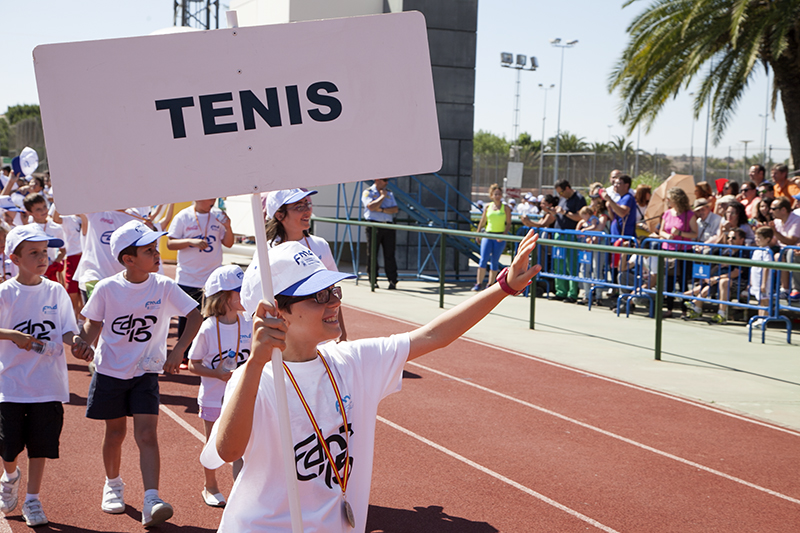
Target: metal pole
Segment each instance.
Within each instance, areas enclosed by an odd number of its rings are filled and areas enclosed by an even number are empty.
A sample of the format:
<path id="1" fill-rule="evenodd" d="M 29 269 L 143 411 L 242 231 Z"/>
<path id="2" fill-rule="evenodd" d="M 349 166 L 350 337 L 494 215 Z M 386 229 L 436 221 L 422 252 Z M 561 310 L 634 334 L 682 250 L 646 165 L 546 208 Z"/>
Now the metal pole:
<path id="1" fill-rule="evenodd" d="M 529 318 L 529 329 L 534 330 L 535 328 L 535 314 L 537 294 L 536 290 L 537 286 L 538 275 L 533 278 L 533 280 L 529 288 L 530 307 Z"/>
<path id="2" fill-rule="evenodd" d="M 561 47 L 562 52 L 561 55 L 561 61 L 559 85 L 559 96 L 557 120 L 557 124 L 556 147 L 555 152 L 554 175 L 553 180 L 555 184 L 558 180 L 558 163 L 560 144 L 560 120 L 561 106 L 563 82 L 564 51 L 565 47 Z"/>
<path id="3" fill-rule="evenodd" d="M 640 124 L 637 128 L 637 145 L 635 159 L 634 178 L 638 176 L 639 170 L 639 164 L 640 142 Z"/>
<path id="4" fill-rule="evenodd" d="M 709 93 L 707 106 L 708 106 L 707 114 L 707 118 L 705 140 L 705 146 L 704 151 L 703 164 L 702 181 L 707 181 L 706 175 L 707 173 L 708 144 L 708 140 L 710 128 L 711 101 L 711 93 Z"/>
<path id="5" fill-rule="evenodd" d="M 692 114 L 691 136 L 690 155 L 690 174 L 694 177 L 693 156 L 693 144 L 694 134 L 695 118 L 693 112 Z M 689 96 L 693 96 L 695 93 L 689 93 Z"/>
<path id="6" fill-rule="evenodd" d="M 439 307 L 443 308 L 444 306 L 445 271 L 446 251 L 446 234 L 440 234 L 440 246 L 439 269 Z"/>
<path id="7" fill-rule="evenodd" d="M 520 84 L 521 68 L 517 68 L 516 83 L 515 105 L 513 129 L 512 145 L 514 152 L 514 161 L 519 162 L 518 134 L 519 118 L 519 108 Z"/>
<path id="8" fill-rule="evenodd" d="M 769 108 L 770 92 L 770 82 L 769 75 L 767 72 L 767 87 L 765 107 L 764 122 L 764 138 L 762 160 L 762 165 L 766 166 L 767 137 L 768 125 Z"/>
<path id="9" fill-rule="evenodd" d="M 542 137 L 540 149 L 540 157 L 539 180 L 539 194 L 542 194 L 543 180 L 543 167 L 544 159 L 545 137 L 546 108 L 547 98 L 547 92 L 555 86 L 551 83 L 550 87 L 545 87 L 541 84 L 539 84 L 539 87 L 544 90 L 544 101 L 543 114 L 542 133 Z"/>
<path id="10" fill-rule="evenodd" d="M 664 278 L 666 274 L 665 269 L 665 262 L 663 256 L 659 256 L 657 264 L 657 282 L 656 291 L 655 314 L 655 322 L 656 326 L 655 337 L 655 360 L 661 361 L 662 331 L 663 307 Z"/>
<path id="11" fill-rule="evenodd" d="M 377 285 L 377 228 L 373 226 L 368 230 L 371 232 L 370 255 L 370 265 L 369 265 L 371 292 L 374 292 Z"/>

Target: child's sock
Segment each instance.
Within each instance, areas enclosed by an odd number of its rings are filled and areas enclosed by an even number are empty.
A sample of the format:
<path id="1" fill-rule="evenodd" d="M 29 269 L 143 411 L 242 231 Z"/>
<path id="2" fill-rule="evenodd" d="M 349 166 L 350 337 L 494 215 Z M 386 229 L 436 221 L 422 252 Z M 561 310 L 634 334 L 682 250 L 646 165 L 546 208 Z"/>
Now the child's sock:
<path id="1" fill-rule="evenodd" d="M 145 491 L 144 497 L 147 498 L 151 496 L 154 497 L 158 498 L 159 497 L 159 493 L 158 489 L 149 489 Z"/>
<path id="2" fill-rule="evenodd" d="M 39 500 L 39 494 L 28 494 L 30 493 L 26 494 L 25 502 L 27 502 L 33 500 Z"/>
<path id="3" fill-rule="evenodd" d="M 699 304 L 695 303 L 694 306 L 694 311 L 698 313 L 698 314 L 702 314 L 702 304 Z"/>
<path id="4" fill-rule="evenodd" d="M 106 483 L 111 484 L 117 484 L 122 482 L 121 477 L 122 476 L 117 476 L 116 478 L 110 479 L 107 476 L 106 479 Z"/>
<path id="5" fill-rule="evenodd" d="M 8 474 L 10 473 L 3 471 L 2 477 L 1 475 L 0 477 L 0 481 L 6 482 L 15 480 L 20 474 L 15 470 L 16 471 L 12 474 Z"/>

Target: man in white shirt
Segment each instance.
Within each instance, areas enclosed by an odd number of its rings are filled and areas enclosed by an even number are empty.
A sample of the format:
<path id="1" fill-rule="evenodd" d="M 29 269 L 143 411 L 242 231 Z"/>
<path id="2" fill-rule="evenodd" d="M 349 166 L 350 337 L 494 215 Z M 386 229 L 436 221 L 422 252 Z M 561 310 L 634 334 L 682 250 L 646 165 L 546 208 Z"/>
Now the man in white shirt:
<path id="1" fill-rule="evenodd" d="M 696 240 L 698 242 L 707 242 L 716 236 L 719 230 L 723 218 L 712 212 L 709 202 L 705 199 L 696 199 L 693 205 L 693 210 L 697 217 L 698 233 Z M 696 247 L 696 252 L 700 252 L 699 247 Z"/>
<path id="2" fill-rule="evenodd" d="M 785 197 L 777 197 L 772 201 L 770 211 L 774 218 L 769 224 L 774 230 L 781 250 L 787 246 L 796 246 L 800 240 L 800 217 L 791 211 L 791 201 Z M 792 273 L 791 277 L 792 281 L 790 293 L 789 272 L 783 271 L 781 275 L 781 284 L 783 289 L 789 293 L 788 298 L 792 300 L 800 299 L 800 273 Z M 785 257 L 786 262 L 800 263 L 800 255 L 793 250 L 788 250 Z"/>

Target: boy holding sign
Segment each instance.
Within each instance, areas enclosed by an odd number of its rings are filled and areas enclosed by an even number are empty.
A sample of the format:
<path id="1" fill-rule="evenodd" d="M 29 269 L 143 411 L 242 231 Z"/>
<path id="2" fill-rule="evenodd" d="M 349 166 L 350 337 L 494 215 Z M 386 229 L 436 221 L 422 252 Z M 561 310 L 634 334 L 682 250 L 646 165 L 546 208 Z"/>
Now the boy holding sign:
<path id="1" fill-rule="evenodd" d="M 255 313 L 251 356 L 234 374 L 226 388 L 222 414 L 214 428 L 200 459 L 208 469 L 244 458 L 244 468 L 235 483 L 219 528 L 219 532 L 257 531 L 290 531 L 290 512 L 281 459 L 271 361 L 272 348 L 283 350 L 298 486 L 304 521 L 309 529 L 329 532 L 365 529 L 371 478 L 377 408 L 381 399 L 400 388 L 404 362 L 449 345 L 479 321 L 508 295 L 519 293 L 542 268 L 527 265 L 538 239 L 531 232 L 524 238 L 510 267 L 501 271 L 496 284 L 416 330 L 391 337 L 319 345 L 340 335 L 338 315 L 342 294 L 336 283 L 354 276 L 327 270 L 315 255 L 297 242 L 288 242 L 269 251 L 277 307 L 262 300 Z"/>
<path id="2" fill-rule="evenodd" d="M 105 420 L 103 456 L 106 473 L 101 508 L 104 512 L 115 514 L 124 512 L 123 484 L 120 475 L 122 445 L 127 431 L 127 417 L 132 415 L 135 439 L 139 450 L 145 496 L 141 522 L 147 527 L 162 523 L 173 515 L 173 508 L 160 498 L 158 492 L 160 465 L 157 432 L 159 405 L 158 373 L 177 373 L 182 355 L 198 331 L 202 321 L 196 302 L 182 291 L 174 281 L 156 273 L 161 262 L 156 243 L 166 232 L 154 232 L 140 221 L 129 221 L 113 232 L 110 238 L 110 251 L 124 267 L 124 271 L 98 282 L 82 313 L 87 319 L 81 337 L 91 344 L 99 337 L 95 364 L 96 370 L 89 389 L 86 416 L 91 419 Z M 187 316 L 187 327 L 172 351 L 167 355 L 166 346 L 170 316 Z"/>

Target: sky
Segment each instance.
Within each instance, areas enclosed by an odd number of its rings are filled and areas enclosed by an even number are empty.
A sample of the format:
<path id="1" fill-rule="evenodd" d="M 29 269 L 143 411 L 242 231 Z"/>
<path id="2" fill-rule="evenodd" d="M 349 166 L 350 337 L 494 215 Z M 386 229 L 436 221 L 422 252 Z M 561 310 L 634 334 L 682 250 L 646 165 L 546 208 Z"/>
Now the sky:
<path id="1" fill-rule="evenodd" d="M 541 139 L 544 115 L 545 137 L 555 136 L 557 129 L 560 93 L 560 128 L 592 142 L 604 142 L 622 134 L 637 147 L 637 134 L 628 135 L 618 119 L 620 98 L 608 91 L 608 78 L 626 43 L 626 29 L 631 20 L 649 4 L 641 0 L 623 9 L 621 0 L 479 0 L 476 69 L 474 130 L 483 129 L 510 139 L 512 135 L 517 71 L 499 66 L 501 51 L 538 57 L 539 70 L 521 72 L 519 133 L 528 132 L 535 139 Z M 0 113 L 12 105 L 38 103 L 32 56 L 32 49 L 39 44 L 138 36 L 171 26 L 173 21 L 173 0 L 83 0 L 77 3 L 58 0 L 5 0 L 0 3 L 0 40 L 3 52 L 0 56 Z M 692 93 L 695 83 L 666 106 L 648 134 L 642 127 L 638 145 L 642 150 L 670 155 L 689 155 L 691 146 L 695 156 L 703 156 L 706 131 L 705 110 L 695 123 L 692 143 Z M 763 151 L 768 81 L 760 68 L 739 104 L 719 146 L 708 145 L 709 156 L 724 157 L 742 158 L 746 139 L 748 156 Z M 767 125 L 767 145 L 773 145 L 773 159 L 782 160 L 789 157 L 789 144 L 785 134 L 785 120 L 779 103 L 774 120 L 770 112 Z M 563 43 L 577 39 L 579 44 L 567 49 L 555 48 L 549 43 L 552 38 L 561 38 Z M 539 84 L 556 87 L 546 91 L 539 88 Z M 563 54 L 563 84 L 559 81 Z M 226 25 L 222 7 L 220 26 Z"/>

